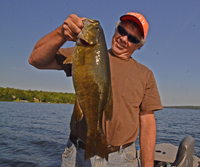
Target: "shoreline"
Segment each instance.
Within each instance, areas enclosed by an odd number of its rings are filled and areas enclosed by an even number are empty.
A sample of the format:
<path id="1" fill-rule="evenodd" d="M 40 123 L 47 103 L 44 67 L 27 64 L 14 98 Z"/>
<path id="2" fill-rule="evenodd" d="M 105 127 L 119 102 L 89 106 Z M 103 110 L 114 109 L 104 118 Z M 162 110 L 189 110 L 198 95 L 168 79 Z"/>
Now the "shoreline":
<path id="1" fill-rule="evenodd" d="M 189 106 L 163 106 L 163 108 L 167 108 L 182 109 L 189 109 L 200 110 L 200 106 L 193 106 L 187 105 Z M 74 106 L 74 103 L 59 103 L 45 102 L 30 102 L 26 100 L 21 100 L 7 101 L 1 101 L 0 99 L 0 102 L 13 102 L 28 103 L 42 103 L 57 104 L 73 104 Z"/>
<path id="2" fill-rule="evenodd" d="M 30 102 L 25 100 L 17 101 L 19 100 L 11 101 L 1 101 L 0 99 L 0 102 L 9 102 L 22 103 L 38 103 L 51 104 L 73 104 L 74 106 L 74 103 L 60 103 L 46 102 Z"/>
<path id="3" fill-rule="evenodd" d="M 163 106 L 163 108 L 168 108 L 181 109 L 189 109 L 200 110 L 200 106 L 193 106 L 187 105 L 189 106 Z"/>

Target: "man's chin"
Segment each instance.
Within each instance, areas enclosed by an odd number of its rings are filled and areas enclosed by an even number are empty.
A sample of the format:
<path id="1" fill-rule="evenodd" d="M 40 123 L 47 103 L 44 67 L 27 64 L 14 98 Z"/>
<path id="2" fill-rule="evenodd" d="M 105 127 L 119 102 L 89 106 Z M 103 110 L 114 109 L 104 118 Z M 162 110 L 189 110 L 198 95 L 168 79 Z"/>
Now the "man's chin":
<path id="1" fill-rule="evenodd" d="M 116 55 L 116 54 L 119 55 L 123 53 L 123 49 L 116 46 L 112 48 L 112 52 Z"/>

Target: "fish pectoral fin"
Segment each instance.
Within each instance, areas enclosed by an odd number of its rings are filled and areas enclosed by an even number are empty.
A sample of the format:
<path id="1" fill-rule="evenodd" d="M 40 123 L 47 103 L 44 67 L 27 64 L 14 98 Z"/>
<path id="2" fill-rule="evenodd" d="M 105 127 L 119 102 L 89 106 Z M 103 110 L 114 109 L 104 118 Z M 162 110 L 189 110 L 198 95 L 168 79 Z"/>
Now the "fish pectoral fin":
<path id="1" fill-rule="evenodd" d="M 113 115 L 113 102 L 112 93 L 111 95 L 107 102 L 106 106 L 104 110 L 106 120 L 111 120 Z"/>
<path id="2" fill-rule="evenodd" d="M 73 55 L 71 55 L 63 61 L 63 64 L 72 64 L 73 62 Z"/>
<path id="3" fill-rule="evenodd" d="M 82 120 L 83 116 L 83 112 L 81 108 L 77 99 L 76 100 L 74 107 L 73 115 L 75 122 L 78 122 Z"/>
<path id="4" fill-rule="evenodd" d="M 105 136 L 103 134 L 99 134 L 99 135 L 95 137 L 91 136 L 87 136 L 86 144 L 85 155 L 85 161 L 86 161 L 92 157 L 96 155 L 97 155 L 102 158 L 104 159 L 105 158 L 108 162 L 108 153 L 107 142 Z"/>

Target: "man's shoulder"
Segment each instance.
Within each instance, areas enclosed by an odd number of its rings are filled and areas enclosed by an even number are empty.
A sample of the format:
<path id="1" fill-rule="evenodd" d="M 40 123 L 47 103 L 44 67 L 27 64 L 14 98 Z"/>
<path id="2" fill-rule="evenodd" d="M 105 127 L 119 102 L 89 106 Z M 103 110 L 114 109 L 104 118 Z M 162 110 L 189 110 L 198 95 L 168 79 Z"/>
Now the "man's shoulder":
<path id="1" fill-rule="evenodd" d="M 147 72 L 152 73 L 152 72 L 146 65 L 142 64 L 136 60 L 134 58 L 133 61 L 132 61 L 134 65 L 138 70 Z"/>

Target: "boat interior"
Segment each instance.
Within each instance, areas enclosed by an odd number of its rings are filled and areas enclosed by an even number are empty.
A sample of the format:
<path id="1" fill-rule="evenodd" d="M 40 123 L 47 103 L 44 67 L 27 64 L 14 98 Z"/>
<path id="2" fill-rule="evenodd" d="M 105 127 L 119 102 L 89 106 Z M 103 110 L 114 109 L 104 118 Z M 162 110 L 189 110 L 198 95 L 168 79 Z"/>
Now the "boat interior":
<path id="1" fill-rule="evenodd" d="M 157 144 L 155 148 L 155 154 L 154 159 L 155 163 L 154 167 L 200 167 L 200 158 L 194 155 L 194 150 L 195 140 L 190 136 L 186 136 L 180 143 L 179 147 L 176 146 L 169 143 L 167 143 Z"/>

